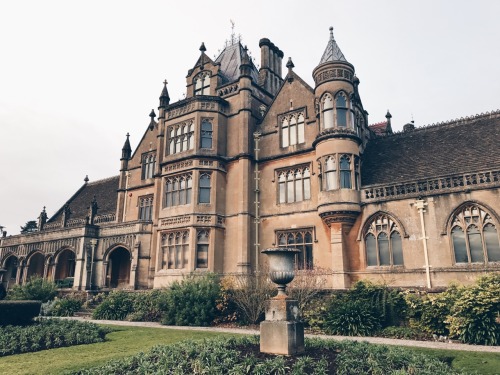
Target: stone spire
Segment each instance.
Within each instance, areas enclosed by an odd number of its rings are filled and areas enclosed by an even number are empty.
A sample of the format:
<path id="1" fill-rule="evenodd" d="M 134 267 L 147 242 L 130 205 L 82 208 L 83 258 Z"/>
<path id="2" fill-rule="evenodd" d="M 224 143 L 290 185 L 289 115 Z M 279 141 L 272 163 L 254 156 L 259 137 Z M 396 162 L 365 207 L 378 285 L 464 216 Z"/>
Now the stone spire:
<path id="1" fill-rule="evenodd" d="M 169 83 L 165 79 L 163 83 L 164 85 L 163 89 L 159 98 L 160 101 L 159 108 L 164 108 L 169 105 L 170 98 L 168 93 L 167 84 Z"/>
<path id="2" fill-rule="evenodd" d="M 126 140 L 122 149 L 122 160 L 126 160 L 130 159 L 132 150 L 130 145 L 129 138 L 129 133 L 127 133 L 126 136 Z"/>
<path id="3" fill-rule="evenodd" d="M 333 35 L 333 27 L 330 27 L 330 38 L 328 42 L 327 46 L 319 64 L 322 64 L 327 62 L 331 62 L 340 61 L 347 62 L 347 61 L 336 42 Z"/>
<path id="4" fill-rule="evenodd" d="M 154 111 L 154 109 L 152 109 L 150 114 L 149 115 L 150 119 L 151 118 L 149 126 L 150 131 L 151 130 L 153 130 L 157 123 L 156 122 L 154 119 L 155 119 L 156 115 Z"/>

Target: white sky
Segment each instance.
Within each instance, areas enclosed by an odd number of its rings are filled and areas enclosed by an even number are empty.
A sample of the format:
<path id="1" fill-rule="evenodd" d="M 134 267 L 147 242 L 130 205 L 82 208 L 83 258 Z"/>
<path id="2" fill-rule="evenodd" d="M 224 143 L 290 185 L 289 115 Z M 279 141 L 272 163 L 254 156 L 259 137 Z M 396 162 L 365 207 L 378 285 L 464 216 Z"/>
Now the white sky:
<path id="1" fill-rule="evenodd" d="M 295 71 L 313 87 L 312 71 L 319 61 L 329 38 L 329 27 L 334 26 L 335 38 L 347 60 L 353 64 L 360 79 L 360 93 L 371 123 L 383 121 L 387 108 L 393 114 L 393 129 L 398 130 L 413 117 L 417 126 L 498 109 L 500 94 L 500 1 L 421 0 L 353 1 L 234 1 L 51 1 L 2 0 L 0 7 L 0 225 L 5 226 L 9 234 L 19 233 L 19 227 L 29 220 L 35 220 L 44 205 L 50 217 L 82 184 L 87 173 L 91 181 L 119 174 L 121 150 L 126 133 L 130 131 L 132 147 L 136 146 L 149 122 L 148 112 L 157 108 L 163 80 L 167 78 L 171 102 L 182 99 L 185 92 L 185 75 L 198 59 L 200 42 L 205 42 L 209 57 L 216 56 L 231 33 L 230 18 L 236 22 L 236 32 L 260 65 L 259 38 L 267 37 L 285 52 L 284 64 L 290 55 L 295 65 Z"/>

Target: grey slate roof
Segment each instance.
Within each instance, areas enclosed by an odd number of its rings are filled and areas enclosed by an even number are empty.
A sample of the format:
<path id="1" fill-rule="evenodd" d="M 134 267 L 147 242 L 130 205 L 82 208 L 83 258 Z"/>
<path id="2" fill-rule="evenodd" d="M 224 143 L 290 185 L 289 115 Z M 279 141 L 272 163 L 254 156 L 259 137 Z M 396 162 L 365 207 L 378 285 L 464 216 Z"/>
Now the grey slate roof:
<path id="1" fill-rule="evenodd" d="M 331 26 L 330 31 L 330 38 L 328 42 L 327 46 L 322 56 L 321 60 L 319 64 L 322 64 L 327 62 L 331 62 L 340 61 L 347 62 L 347 61 L 336 42 L 333 35 L 333 29 Z"/>
<path id="2" fill-rule="evenodd" d="M 500 169 L 500 111 L 490 115 L 481 115 L 465 120 L 458 120 L 415 130 L 377 138 L 370 140 L 362 157 L 361 173 L 363 186 L 370 185 L 422 180 L 449 175 Z"/>
<path id="3" fill-rule="evenodd" d="M 117 192 L 119 181 L 119 176 L 112 177 L 87 183 L 82 186 L 67 202 L 72 212 L 70 218 L 73 219 L 84 219 L 88 214 L 88 209 L 95 195 L 99 209 L 96 214 L 101 215 L 115 213 L 117 201 Z M 64 209 L 63 205 L 48 221 L 49 223 L 61 220 Z"/>
<path id="4" fill-rule="evenodd" d="M 221 70 L 224 82 L 225 83 L 236 81 L 240 75 L 240 66 L 243 58 L 247 53 L 239 41 L 235 43 L 226 47 L 215 61 L 215 63 L 221 63 Z M 257 82 L 259 73 L 250 58 L 249 59 L 250 63 L 252 67 L 251 72 L 251 76 L 255 83 Z"/>

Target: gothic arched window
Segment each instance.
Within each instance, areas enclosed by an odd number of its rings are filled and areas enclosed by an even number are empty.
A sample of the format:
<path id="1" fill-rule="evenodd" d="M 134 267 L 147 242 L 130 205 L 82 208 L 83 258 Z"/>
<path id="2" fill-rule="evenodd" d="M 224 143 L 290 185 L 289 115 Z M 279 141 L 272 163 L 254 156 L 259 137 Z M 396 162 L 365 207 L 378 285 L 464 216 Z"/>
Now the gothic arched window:
<path id="1" fill-rule="evenodd" d="M 500 243 L 497 228 L 490 214 L 489 214 L 476 204 L 469 204 L 461 207 L 455 214 L 450 226 L 450 232 L 454 255 L 455 263 L 479 263 L 496 262 L 500 261 Z"/>
<path id="2" fill-rule="evenodd" d="M 210 83 L 210 77 L 208 73 L 206 72 L 202 72 L 204 73 L 199 74 L 193 81 L 195 87 L 194 90 L 194 95 L 209 95 Z"/>
<path id="3" fill-rule="evenodd" d="M 334 156 L 330 156 L 326 159 L 325 172 L 326 190 L 331 190 L 338 189 L 337 177 L 336 172 L 336 164 Z"/>
<path id="4" fill-rule="evenodd" d="M 281 143 L 282 147 L 286 147 L 294 145 L 303 143 L 305 142 L 304 125 L 304 117 L 302 113 L 295 113 L 284 118 L 281 123 Z"/>
<path id="5" fill-rule="evenodd" d="M 198 203 L 210 203 L 211 179 L 211 178 L 210 174 L 205 173 L 200 176 L 199 181 L 199 192 Z"/>
<path id="6" fill-rule="evenodd" d="M 212 124 L 208 119 L 204 119 L 201 124 L 201 148 L 212 148 Z"/>
<path id="7" fill-rule="evenodd" d="M 346 128 L 347 126 L 347 112 L 348 114 L 347 101 L 345 95 L 341 93 L 337 95 L 336 100 L 336 123 L 338 128 Z"/>
<path id="8" fill-rule="evenodd" d="M 367 266 L 403 266 L 402 238 L 397 223 L 389 216 L 385 214 L 381 214 L 374 217 L 366 228 L 364 235 Z"/>
<path id="9" fill-rule="evenodd" d="M 154 153 L 151 153 L 143 155 L 142 164 L 142 179 L 149 179 L 153 177 L 156 163 L 156 156 Z"/>
<path id="10" fill-rule="evenodd" d="M 352 187 L 351 180 L 351 159 L 349 155 L 342 155 L 340 158 L 340 188 L 345 188 L 349 189 Z"/>
<path id="11" fill-rule="evenodd" d="M 334 108 L 333 102 L 333 98 L 328 94 L 327 94 L 323 96 L 322 104 L 322 108 L 323 128 L 326 129 L 333 128 L 334 124 L 333 108 Z"/>

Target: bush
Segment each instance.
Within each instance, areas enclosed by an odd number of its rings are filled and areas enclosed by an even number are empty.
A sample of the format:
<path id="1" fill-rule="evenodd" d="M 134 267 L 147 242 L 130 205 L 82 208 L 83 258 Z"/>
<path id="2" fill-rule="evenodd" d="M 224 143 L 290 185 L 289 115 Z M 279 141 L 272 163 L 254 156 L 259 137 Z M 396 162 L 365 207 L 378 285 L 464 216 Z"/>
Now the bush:
<path id="1" fill-rule="evenodd" d="M 276 294 L 277 290 L 275 285 L 269 279 L 266 272 L 257 272 L 259 273 L 227 276 L 223 280 L 224 285 L 231 291 L 231 298 L 237 307 L 239 316 L 243 319 L 243 323 L 250 324 L 256 324 L 264 319 L 265 306 L 267 301 Z"/>
<path id="2" fill-rule="evenodd" d="M 302 310 L 302 317 L 305 324 L 311 331 L 320 332 L 322 331 L 325 324 L 325 321 L 328 303 L 327 298 L 323 296 L 317 296 L 310 301 L 305 306 Z"/>
<path id="3" fill-rule="evenodd" d="M 40 314 L 41 305 L 41 301 L 0 301 L 0 326 L 13 325 L 23 325 L 30 324 L 34 318 Z"/>
<path id="4" fill-rule="evenodd" d="M 70 297 L 66 297 L 61 299 L 57 299 L 55 304 L 52 310 L 52 315 L 61 317 L 68 316 L 73 316 L 75 312 L 79 311 L 82 306 L 81 300 L 74 298 Z"/>
<path id="5" fill-rule="evenodd" d="M 220 294 L 220 284 L 217 276 L 213 274 L 205 274 L 203 275 L 192 275 L 188 277 L 180 282 L 174 282 L 169 289 L 164 295 L 160 304 L 162 311 L 162 324 L 169 325 L 206 326 L 211 324 L 216 316 L 217 312 L 216 307 L 216 302 Z"/>
<path id="6" fill-rule="evenodd" d="M 84 323 L 75 321 L 46 319 L 25 327 L 20 327 L 8 326 L 0 329 L 0 356 L 32 352 L 48 349 L 75 345 L 95 343 L 104 341 L 105 336 L 109 329 L 90 323 Z"/>
<path id="7" fill-rule="evenodd" d="M 500 273 L 495 273 L 481 277 L 473 286 L 463 288 L 459 296 L 451 308 L 450 315 L 446 321 L 449 326 L 450 335 L 457 337 L 463 342 L 470 344 L 491 345 L 500 345 L 500 323 L 499 319 L 500 309 Z"/>
<path id="8" fill-rule="evenodd" d="M 43 302 L 46 302 L 53 299 L 57 295 L 56 284 L 52 282 L 39 277 L 33 277 L 26 283 L 22 285 L 14 285 L 14 287 L 8 291 L 7 299 L 12 300 L 39 300 Z"/>
<path id="9" fill-rule="evenodd" d="M 376 336 L 381 337 L 398 339 L 415 340 L 428 341 L 433 339 L 432 335 L 419 329 L 414 328 L 410 327 L 401 327 L 391 326 L 384 328 L 376 333 Z"/>
<path id="10" fill-rule="evenodd" d="M 0 300 L 3 300 L 6 296 L 7 293 L 5 287 L 3 283 L 0 283 Z"/>
<path id="11" fill-rule="evenodd" d="M 133 312 L 134 297 L 133 293 L 129 293 L 122 291 L 112 291 L 105 297 L 103 301 L 94 311 L 92 315 L 93 319 L 106 320 L 124 320 L 127 316 L 129 314 Z"/>
<path id="12" fill-rule="evenodd" d="M 133 293 L 133 301 L 132 312 L 127 315 L 125 319 L 129 321 L 141 321 L 156 322 L 161 320 L 162 312 L 160 306 L 161 301 L 165 298 L 165 294 L 168 293 L 168 290 L 165 289 L 161 290 L 156 290 L 145 292 Z"/>
<path id="13" fill-rule="evenodd" d="M 376 311 L 362 300 L 351 300 L 348 295 L 340 295 L 342 296 L 332 298 L 328 307 L 324 325 L 324 329 L 328 334 L 351 336 L 370 336 L 381 328 L 380 321 Z"/>
<path id="14" fill-rule="evenodd" d="M 450 314 L 451 309 L 456 302 L 463 290 L 463 289 L 455 285 L 451 285 L 446 291 L 438 294 L 423 294 L 422 296 L 414 294 L 407 294 L 406 299 L 409 309 L 410 326 L 423 331 L 427 333 L 445 336 L 449 336 L 449 330 L 445 321 Z"/>

